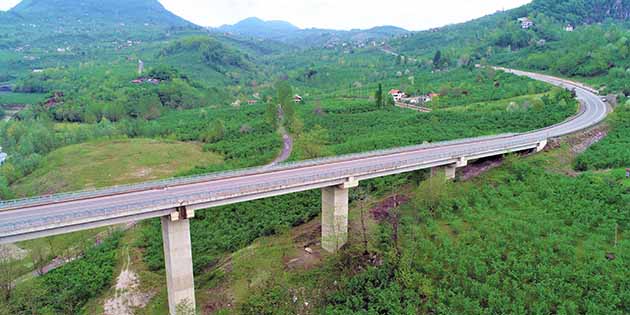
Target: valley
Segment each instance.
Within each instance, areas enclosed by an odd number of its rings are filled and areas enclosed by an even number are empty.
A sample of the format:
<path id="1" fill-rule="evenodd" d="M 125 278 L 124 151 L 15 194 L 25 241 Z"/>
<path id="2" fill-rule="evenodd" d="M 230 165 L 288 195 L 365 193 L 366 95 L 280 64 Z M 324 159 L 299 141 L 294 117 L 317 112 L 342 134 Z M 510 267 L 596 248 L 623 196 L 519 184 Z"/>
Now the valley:
<path id="1" fill-rule="evenodd" d="M 625 1 L 570 0 L 565 3 L 541 0 L 459 24 L 418 32 L 392 26 L 347 30 L 301 28 L 288 22 L 253 17 L 223 27 L 198 26 L 170 12 L 157 0 L 108 1 L 25 0 L 6 12 L 0 10 L 0 82 L 9 89 L 0 93 L 0 146 L 8 156 L 0 165 L 0 243 L 9 238 L 13 227 L 42 220 L 62 226 L 67 220 L 93 220 L 84 214 L 98 212 L 105 224 L 83 229 L 84 222 L 68 224 L 70 233 L 0 245 L 0 314 L 103 314 L 107 315 L 176 314 L 625 314 L 630 313 L 630 184 L 625 171 L 630 166 L 628 21 Z M 347 209 L 334 245 L 326 236 L 329 230 L 327 193 L 338 194 L 344 188 L 347 196 L 333 202 L 334 212 Z M 192 305 L 182 302 L 175 311 L 168 298 L 173 273 L 195 282 L 184 289 L 194 299 Z M 184 221 L 190 240 L 167 241 L 164 229 Z M 36 197 L 20 208 L 11 199 Z M 201 203 L 187 197 L 194 193 L 210 197 Z M 300 186 L 301 180 L 312 177 L 319 179 Z M 41 234 L 58 229 L 42 225 Z M 372 174 L 350 171 L 368 167 Z M 172 269 L 172 259 L 186 262 Z M 149 201 L 156 209 L 139 205 Z"/>

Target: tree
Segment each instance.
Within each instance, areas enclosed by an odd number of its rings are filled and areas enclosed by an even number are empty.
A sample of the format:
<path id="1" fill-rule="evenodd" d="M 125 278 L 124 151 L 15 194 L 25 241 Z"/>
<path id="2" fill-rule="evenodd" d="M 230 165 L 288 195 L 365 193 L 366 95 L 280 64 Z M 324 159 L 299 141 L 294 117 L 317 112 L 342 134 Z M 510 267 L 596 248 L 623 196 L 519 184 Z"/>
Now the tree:
<path id="1" fill-rule="evenodd" d="M 14 268 L 14 264 L 10 256 L 8 247 L 4 246 L 0 246 L 0 292 L 4 301 L 8 301 L 11 296 L 13 287 Z"/>
<path id="2" fill-rule="evenodd" d="M 31 256 L 32 262 L 36 272 L 40 275 L 40 276 L 44 274 L 44 268 L 47 264 L 48 256 L 43 246 L 35 246 L 31 251 Z"/>
<path id="3" fill-rule="evenodd" d="M 294 106 L 293 96 L 293 92 L 292 88 L 286 80 L 281 80 L 276 83 L 276 102 L 280 105 L 283 112 L 284 120 L 290 130 L 296 129 L 293 126 L 296 121 L 296 114 Z"/>
<path id="4" fill-rule="evenodd" d="M 301 158 L 306 159 L 310 159 L 325 156 L 329 154 L 329 152 L 326 147 L 329 142 L 329 135 L 327 130 L 319 125 L 316 125 L 312 130 L 300 136 L 297 140 L 297 145 L 300 149 Z"/>
<path id="5" fill-rule="evenodd" d="M 117 102 L 112 102 L 105 106 L 104 110 L 103 111 L 104 117 L 105 117 L 110 121 L 115 122 L 120 120 L 124 118 L 127 114 L 124 107 L 121 103 Z"/>
<path id="6" fill-rule="evenodd" d="M 378 85 L 378 87 L 375 93 L 375 102 L 377 107 L 380 108 L 384 106 L 383 98 L 383 94 L 382 85 L 380 82 Z"/>
<path id="7" fill-rule="evenodd" d="M 207 130 L 200 135 L 200 140 L 206 143 L 214 143 L 222 140 L 225 134 L 225 126 L 222 120 L 217 120 L 212 123 Z"/>
<path id="8" fill-rule="evenodd" d="M 265 118 L 267 122 L 268 123 L 272 126 L 274 130 L 278 128 L 278 112 L 279 110 L 277 105 L 271 100 L 266 103 Z"/>
<path id="9" fill-rule="evenodd" d="M 434 169 L 438 174 L 433 174 L 425 181 L 419 185 L 415 192 L 415 198 L 414 198 L 416 207 L 427 210 L 431 215 L 435 216 L 438 209 L 444 200 L 448 198 L 449 184 L 442 168 Z"/>
<path id="10" fill-rule="evenodd" d="M 437 50 L 433 58 L 433 64 L 435 68 L 439 68 L 441 66 L 442 60 L 442 54 L 440 50 Z"/>

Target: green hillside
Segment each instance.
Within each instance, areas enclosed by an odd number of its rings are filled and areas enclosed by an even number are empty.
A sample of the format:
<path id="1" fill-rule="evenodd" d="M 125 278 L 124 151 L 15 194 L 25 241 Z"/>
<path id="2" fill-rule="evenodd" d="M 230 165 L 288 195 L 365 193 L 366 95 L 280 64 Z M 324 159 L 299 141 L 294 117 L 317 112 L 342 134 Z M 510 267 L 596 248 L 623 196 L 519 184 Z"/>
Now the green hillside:
<path id="1" fill-rule="evenodd" d="M 491 15 L 469 22 L 417 33 L 409 38 L 396 41 L 391 45 L 406 56 L 416 57 L 436 68 L 445 69 L 464 64 L 471 65 L 484 62 L 553 73 L 561 76 L 576 77 L 599 86 L 606 87 L 605 92 L 630 92 L 627 88 L 627 71 L 630 67 L 629 53 L 630 49 L 628 26 L 630 4 L 626 1 L 566 1 L 536 0 L 530 4 L 519 8 Z M 519 18 L 528 18 L 533 24 L 526 28 L 519 22 Z M 566 29 L 569 25 L 574 29 Z"/>

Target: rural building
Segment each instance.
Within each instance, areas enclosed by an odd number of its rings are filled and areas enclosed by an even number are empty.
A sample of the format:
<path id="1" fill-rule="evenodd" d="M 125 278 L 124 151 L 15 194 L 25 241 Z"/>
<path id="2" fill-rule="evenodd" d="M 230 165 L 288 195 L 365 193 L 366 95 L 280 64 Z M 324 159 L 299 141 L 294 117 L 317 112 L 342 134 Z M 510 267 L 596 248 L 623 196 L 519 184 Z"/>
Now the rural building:
<path id="1" fill-rule="evenodd" d="M 249 100 L 247 101 L 248 105 L 253 105 L 257 104 L 258 101 L 256 100 Z"/>
<path id="2" fill-rule="evenodd" d="M 303 98 L 299 95 L 295 95 L 294 97 L 294 101 L 295 103 L 299 103 L 303 102 Z"/>
<path id="3" fill-rule="evenodd" d="M 404 98 L 406 97 L 406 95 L 405 93 L 401 91 L 396 89 L 391 89 L 388 94 L 392 96 L 395 101 L 399 101 Z"/>
<path id="4" fill-rule="evenodd" d="M 565 31 L 568 32 L 573 32 L 575 28 L 574 27 L 572 24 L 567 24 L 569 25 L 565 26 Z"/>
<path id="5" fill-rule="evenodd" d="M 534 22 L 530 19 L 527 17 L 523 17 L 518 19 L 518 20 L 521 24 L 521 28 L 524 29 L 528 29 L 534 26 Z"/>
<path id="6" fill-rule="evenodd" d="M 0 165 L 3 165 L 8 157 L 8 154 L 4 153 L 5 152 L 0 152 Z"/>

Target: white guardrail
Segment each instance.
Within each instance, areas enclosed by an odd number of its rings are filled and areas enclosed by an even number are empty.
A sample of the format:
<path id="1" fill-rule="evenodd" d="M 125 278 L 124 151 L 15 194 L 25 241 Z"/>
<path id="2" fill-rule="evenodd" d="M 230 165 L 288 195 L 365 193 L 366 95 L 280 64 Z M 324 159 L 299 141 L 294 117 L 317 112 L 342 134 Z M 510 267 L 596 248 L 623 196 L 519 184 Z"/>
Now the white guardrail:
<path id="1" fill-rule="evenodd" d="M 540 142 L 543 138 L 529 138 L 494 146 L 480 147 L 448 153 L 426 155 L 416 158 L 377 164 L 363 167 L 347 169 L 315 175 L 294 178 L 219 190 L 207 191 L 205 192 L 153 200 L 149 201 L 82 211 L 73 211 L 64 215 L 44 216 L 39 218 L 26 220 L 16 223 L 7 223 L 0 225 L 0 234 L 10 235 L 20 230 L 32 229 L 40 227 L 53 226 L 57 224 L 69 224 L 89 218 L 101 219 L 104 215 L 108 218 L 114 218 L 127 215 L 130 211 L 153 208 L 157 211 L 183 205 L 191 205 L 187 203 L 181 203 L 182 200 L 194 200 L 196 204 L 217 201 L 245 195 L 261 193 L 329 181 L 342 180 L 347 178 L 413 166 L 452 160 L 480 153 L 498 151 L 509 151 L 520 146 L 530 145 Z M 296 163 L 292 165 L 319 164 L 315 161 L 326 161 L 327 159 Z M 399 152 L 403 149 L 376 151 L 377 152 Z M 246 171 L 238 171 L 220 174 L 241 174 Z M 327 160 L 336 160 L 334 157 Z"/>

